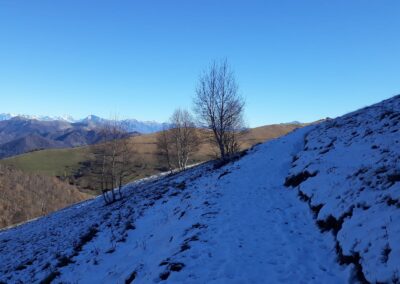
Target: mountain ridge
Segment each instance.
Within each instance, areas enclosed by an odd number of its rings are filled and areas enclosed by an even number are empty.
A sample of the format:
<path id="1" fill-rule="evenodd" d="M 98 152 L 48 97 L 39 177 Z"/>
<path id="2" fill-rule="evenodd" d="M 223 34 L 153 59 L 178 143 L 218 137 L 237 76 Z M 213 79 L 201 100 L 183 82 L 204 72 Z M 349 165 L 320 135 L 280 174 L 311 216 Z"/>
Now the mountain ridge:
<path id="1" fill-rule="evenodd" d="M 9 120 L 15 118 L 23 119 L 27 120 L 48 121 L 60 121 L 72 123 L 87 123 L 91 122 L 95 124 L 99 124 L 101 125 L 110 121 L 111 119 L 102 118 L 102 117 L 92 114 L 80 119 L 76 119 L 70 115 L 57 116 L 37 115 L 16 114 L 10 113 L 0 113 L 0 121 Z M 149 133 L 156 132 L 161 130 L 163 126 L 167 126 L 169 123 L 162 122 L 142 120 L 138 120 L 133 118 L 127 119 L 116 119 L 126 125 L 129 131 L 134 131 L 142 133 Z"/>
<path id="2" fill-rule="evenodd" d="M 100 129 L 106 124 L 110 121 L 94 116 L 90 116 L 78 122 L 69 122 L 65 120 L 54 120 L 48 119 L 40 120 L 22 116 L 14 116 L 1 114 L 0 117 L 7 117 L 7 119 L 0 120 L 0 159 L 42 149 L 67 148 L 94 144 L 100 142 L 103 136 Z M 146 124 L 133 119 L 129 121 L 121 121 L 130 135 L 136 135 L 140 134 L 139 129 L 145 133 L 152 133 L 167 126 L 156 123 Z"/>
<path id="3" fill-rule="evenodd" d="M 0 121 L 0 159 L 36 150 L 42 149 L 65 148 L 93 144 L 101 141 L 102 137 L 100 130 L 93 127 L 89 127 L 85 124 L 79 125 L 72 124 L 65 121 L 42 121 L 15 117 L 8 120 Z M 67 134 L 75 134 L 72 136 Z"/>

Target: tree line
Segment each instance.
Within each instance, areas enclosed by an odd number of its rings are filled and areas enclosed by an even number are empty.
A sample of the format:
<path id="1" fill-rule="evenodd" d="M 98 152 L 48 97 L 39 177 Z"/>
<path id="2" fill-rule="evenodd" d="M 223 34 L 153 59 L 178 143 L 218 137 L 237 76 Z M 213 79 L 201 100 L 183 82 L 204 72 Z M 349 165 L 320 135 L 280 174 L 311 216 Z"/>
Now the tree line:
<path id="1" fill-rule="evenodd" d="M 216 146 L 219 160 L 228 161 L 240 151 L 239 139 L 245 129 L 244 119 L 243 119 L 245 103 L 239 92 L 238 84 L 233 71 L 228 62 L 224 61 L 215 61 L 200 74 L 193 101 L 193 116 L 188 110 L 178 108 L 172 113 L 167 126 L 157 134 L 157 148 L 159 159 L 168 166 L 168 171 L 185 170 L 191 157 L 205 141 L 209 141 Z M 134 147 L 129 141 L 129 133 L 122 123 L 115 118 L 102 128 L 103 143 L 92 146 L 93 150 L 92 175 L 97 186 L 102 191 L 104 200 L 108 204 L 113 202 L 122 197 L 121 188 L 132 172 L 132 166 L 135 155 Z"/>

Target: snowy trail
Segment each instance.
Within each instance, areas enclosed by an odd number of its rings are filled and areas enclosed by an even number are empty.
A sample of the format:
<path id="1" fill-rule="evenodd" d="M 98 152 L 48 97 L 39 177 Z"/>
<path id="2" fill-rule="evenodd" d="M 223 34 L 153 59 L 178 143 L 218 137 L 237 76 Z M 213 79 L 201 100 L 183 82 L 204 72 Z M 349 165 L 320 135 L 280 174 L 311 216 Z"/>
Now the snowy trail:
<path id="1" fill-rule="evenodd" d="M 274 140 L 256 149 L 259 153 L 250 153 L 225 171 L 229 172 L 213 185 L 215 190 L 222 193 L 220 199 L 216 202 L 219 214 L 209 224 L 209 231 L 206 237 L 210 246 L 209 251 L 212 255 L 212 262 L 204 253 L 202 258 L 196 260 L 198 266 L 208 273 L 200 274 L 206 279 L 199 278 L 197 283 L 294 283 L 345 283 L 350 281 L 350 268 L 341 266 L 337 264 L 333 238 L 330 233 L 321 234 L 318 229 L 308 206 L 300 201 L 295 191 L 288 190 L 283 186 L 283 182 L 288 172 L 293 153 L 297 152 L 302 145 L 303 137 L 307 129 L 303 129 L 292 134 L 290 140 L 284 139 Z M 262 168 L 264 173 L 259 175 Z M 260 154 L 265 158 L 260 158 Z"/>

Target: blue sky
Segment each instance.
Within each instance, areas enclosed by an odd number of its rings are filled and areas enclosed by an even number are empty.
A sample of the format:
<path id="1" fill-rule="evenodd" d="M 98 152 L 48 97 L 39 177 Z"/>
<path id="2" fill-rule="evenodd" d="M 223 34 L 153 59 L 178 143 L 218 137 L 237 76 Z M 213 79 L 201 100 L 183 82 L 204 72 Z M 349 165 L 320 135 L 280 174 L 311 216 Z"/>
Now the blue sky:
<path id="1" fill-rule="evenodd" d="M 400 1 L 352 1 L 348 0 L 292 1 L 281 0 L 271 1 L 119 1 L 83 0 L 36 1 L 0 0 L 0 112 L 51 115 L 69 114 L 78 117 L 94 114 L 106 117 L 116 114 L 120 116 L 148 120 L 166 121 L 176 106 L 190 108 L 199 73 L 214 59 L 227 58 L 235 71 L 241 92 L 247 101 L 246 118 L 249 125 L 253 126 L 297 120 L 306 122 L 326 117 L 334 117 L 400 93 L 400 16 Z"/>

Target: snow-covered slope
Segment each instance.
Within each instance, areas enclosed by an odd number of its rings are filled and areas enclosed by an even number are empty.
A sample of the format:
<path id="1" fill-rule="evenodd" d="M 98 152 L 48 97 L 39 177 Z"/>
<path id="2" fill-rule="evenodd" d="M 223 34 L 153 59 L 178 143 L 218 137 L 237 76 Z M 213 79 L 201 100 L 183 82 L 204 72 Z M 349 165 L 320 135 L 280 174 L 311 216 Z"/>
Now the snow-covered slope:
<path id="1" fill-rule="evenodd" d="M 399 180 L 395 170 L 399 167 L 398 125 L 400 106 L 400 96 L 380 104 L 319 125 L 299 129 L 286 136 L 255 147 L 247 152 L 241 159 L 223 166 L 210 162 L 171 176 L 154 177 L 128 185 L 123 189 L 124 199 L 106 207 L 101 197 L 81 203 L 48 216 L 0 233 L 0 282 L 59 283 L 150 283 L 158 282 L 181 283 L 343 283 L 355 281 L 396 281 L 400 264 L 399 239 Z M 386 166 L 388 171 L 379 170 L 382 166 Z"/>
<path id="2" fill-rule="evenodd" d="M 39 282 L 49 277 L 56 277 L 55 282 L 106 283 L 121 283 L 127 279 L 135 277 L 135 283 L 146 283 L 167 279 L 171 282 L 191 283 L 220 283 L 235 280 L 251 283 L 262 281 L 266 276 L 269 281 L 292 281 L 300 277 L 307 281 L 341 282 L 349 277 L 349 270 L 335 262 L 334 243 L 332 235 L 319 233 L 307 205 L 299 201 L 296 193 L 284 190 L 282 184 L 290 164 L 291 157 L 302 145 L 302 139 L 308 129 L 303 129 L 284 139 L 276 140 L 253 150 L 238 162 L 215 170 L 211 164 L 203 165 L 175 176 L 140 182 L 124 189 L 125 198 L 120 202 L 105 207 L 101 198 L 78 205 L 0 235 L 2 272 L 4 276 L 3 281 L 31 280 Z"/>
<path id="3" fill-rule="evenodd" d="M 287 185 L 297 186 L 302 197 L 307 200 L 317 215 L 318 224 L 323 229 L 332 230 L 337 238 L 337 246 L 343 262 L 355 262 L 359 264 L 366 279 L 371 282 L 400 282 L 400 118 L 400 95 L 393 98 L 319 125 L 305 137 L 305 144 L 303 150 L 298 153 L 293 160 L 291 172 L 287 180 Z"/>

